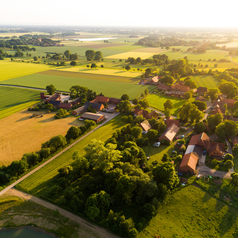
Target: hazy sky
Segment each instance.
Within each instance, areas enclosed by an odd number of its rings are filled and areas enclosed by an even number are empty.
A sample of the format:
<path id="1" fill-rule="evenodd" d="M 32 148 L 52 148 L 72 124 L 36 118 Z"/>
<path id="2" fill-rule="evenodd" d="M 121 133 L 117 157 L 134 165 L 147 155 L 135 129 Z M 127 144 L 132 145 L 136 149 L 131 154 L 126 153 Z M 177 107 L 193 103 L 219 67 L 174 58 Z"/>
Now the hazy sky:
<path id="1" fill-rule="evenodd" d="M 197 1 L 185 0 L 146 0 L 142 1 L 128 0 L 68 0 L 41 0 L 37 1 L 27 0 L 8 0 L 1 3 L 0 25 L 6 24 L 43 25 L 66 25 L 89 26 L 159 26 L 182 27 L 238 27 L 237 14 L 237 8 L 238 2 L 235 0 L 201 0 Z"/>

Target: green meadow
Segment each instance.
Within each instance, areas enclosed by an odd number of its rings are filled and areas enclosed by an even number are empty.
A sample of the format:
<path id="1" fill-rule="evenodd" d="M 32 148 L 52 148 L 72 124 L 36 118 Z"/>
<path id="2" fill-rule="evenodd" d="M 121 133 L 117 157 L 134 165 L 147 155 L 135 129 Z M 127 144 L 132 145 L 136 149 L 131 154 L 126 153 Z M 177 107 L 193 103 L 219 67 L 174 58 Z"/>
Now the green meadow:
<path id="1" fill-rule="evenodd" d="M 168 96 L 167 96 L 160 94 L 149 94 L 146 98 L 151 106 L 155 108 L 155 109 L 162 110 L 163 112 L 164 108 L 164 103 L 169 99 L 173 104 L 173 108 L 170 113 L 176 115 L 177 114 L 179 110 L 185 102 L 186 100 L 179 98 Z"/>
<path id="2" fill-rule="evenodd" d="M 74 77 L 59 76 L 39 74 L 35 74 L 31 75 L 2 81 L 2 84 L 18 85 L 30 87 L 46 89 L 44 88 L 48 85 L 51 84 L 55 85 L 56 89 L 62 91 L 68 91 L 74 85 L 80 85 L 88 88 L 95 91 L 98 95 L 102 92 L 105 96 L 119 98 L 125 93 L 129 95 L 130 99 L 137 97 L 139 97 L 142 92 L 147 88 L 151 91 L 155 86 L 145 86 L 133 84 L 128 84 L 120 82 L 116 82 L 100 80 L 91 79 L 86 76 L 78 78 Z M 85 74 L 90 75 L 91 74 Z"/>
<path id="3" fill-rule="evenodd" d="M 237 228 L 238 224 L 238 210 L 229 206 L 222 202 L 214 198 L 199 188 L 192 185 L 189 185 L 173 194 L 167 203 L 160 206 L 155 217 L 149 222 L 139 234 L 138 238 L 154 238 L 156 234 L 162 238 L 183 237 L 192 237 L 196 238 L 211 237 L 222 237 L 231 238 L 238 237 L 238 232 Z"/>
<path id="4" fill-rule="evenodd" d="M 204 75 L 202 76 L 189 76 L 190 79 L 196 83 L 198 87 L 207 87 L 209 89 L 213 88 L 217 88 L 219 84 L 219 82 L 212 76 L 208 75 Z"/>
<path id="5" fill-rule="evenodd" d="M 29 107 L 34 104 L 40 101 L 40 91 L 36 90 L 32 90 L 16 88 L 8 87 L 0 87 L 0 93 L 1 97 L 0 104 L 0 119 L 1 119 L 17 112 Z"/>

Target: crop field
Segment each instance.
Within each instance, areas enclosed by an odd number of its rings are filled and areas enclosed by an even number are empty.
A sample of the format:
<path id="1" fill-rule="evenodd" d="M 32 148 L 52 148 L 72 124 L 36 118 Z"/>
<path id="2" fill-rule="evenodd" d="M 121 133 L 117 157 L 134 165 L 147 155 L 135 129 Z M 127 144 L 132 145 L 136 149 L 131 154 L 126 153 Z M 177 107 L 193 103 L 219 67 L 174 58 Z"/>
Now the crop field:
<path id="1" fill-rule="evenodd" d="M 159 48 L 158 46 L 158 48 L 152 47 L 142 47 L 144 48 L 134 49 L 133 52 L 149 53 L 158 54 L 166 54 L 167 51 L 168 53 L 168 50 Z"/>
<path id="2" fill-rule="evenodd" d="M 138 238 L 154 238 L 155 234 L 161 237 L 212 237 L 223 237 L 230 238 L 237 237 L 238 235 L 237 227 L 238 223 L 237 210 L 214 198 L 199 188 L 192 185 L 189 185 L 175 193 L 167 204 L 159 207 L 158 213 L 139 234 Z"/>
<path id="3" fill-rule="evenodd" d="M 140 57 L 141 59 L 145 59 L 150 57 L 154 55 L 153 53 L 139 52 L 130 51 L 128 52 L 116 54 L 111 55 L 106 57 L 106 58 L 111 59 L 127 59 L 129 57 L 133 57 L 135 58 Z"/>
<path id="4" fill-rule="evenodd" d="M 0 115 L 0 119 L 4 118 L 17 112 L 29 107 L 34 104 L 40 101 L 40 91 L 24 89 L 8 87 L 1 87 L 0 85 L 0 93 L 1 97 L 0 104 L 0 111 L 1 111 Z"/>
<path id="5" fill-rule="evenodd" d="M 221 47 L 225 45 L 228 49 L 229 48 L 238 47 L 238 42 L 229 42 L 231 43 L 223 44 L 218 44 L 215 46 L 220 46 Z"/>
<path id="6" fill-rule="evenodd" d="M 219 83 L 213 76 L 207 75 L 203 75 L 205 76 L 189 76 L 192 81 L 195 81 L 198 87 L 207 87 L 208 89 L 213 88 L 217 88 Z"/>
<path id="7" fill-rule="evenodd" d="M 147 88 L 151 91 L 155 86 L 147 86 L 117 82 L 109 81 L 105 81 L 104 78 L 109 77 L 114 77 L 112 76 L 106 76 L 100 75 L 101 79 L 100 81 L 99 77 L 96 81 L 96 76 L 92 74 L 84 74 L 84 76 L 80 75 L 77 79 L 77 76 L 73 77 L 68 75 L 73 74 L 78 74 L 73 72 L 66 72 L 63 77 L 57 75 L 63 75 L 63 71 L 56 71 L 56 73 L 48 74 L 35 74 L 18 78 L 3 81 L 2 84 L 19 85 L 24 85 L 24 86 L 40 88 L 45 89 L 46 85 L 53 84 L 57 90 L 65 91 L 69 91 L 70 87 L 74 85 L 79 85 L 87 87 L 93 90 L 98 94 L 102 92 L 105 96 L 119 98 L 124 94 L 128 94 L 131 99 L 136 98 L 134 97 L 139 97 L 142 92 Z M 135 79 L 125 78 L 129 81 Z"/>
<path id="8" fill-rule="evenodd" d="M 44 117 L 36 116 L 30 119 L 30 116 L 34 113 L 40 114 L 40 112 L 30 112 L 25 110 L 14 114 L 6 118 L 1 119 L 0 128 L 0 136 L 1 140 L 0 147 L 0 165 L 9 165 L 12 161 L 21 159 L 23 154 L 29 152 L 35 152 L 41 148 L 41 143 L 48 141 L 52 137 L 58 135 L 66 135 L 67 131 L 72 125 L 77 126 L 83 125 L 83 122 L 79 121 L 76 117 L 72 116 L 60 119 L 54 119 L 54 113 L 44 114 Z M 37 93 L 39 98 L 39 90 Z"/>
<path id="9" fill-rule="evenodd" d="M 93 69 L 86 67 L 70 67 L 68 68 L 57 68 L 61 71 L 77 72 L 82 73 L 98 74 L 103 75 L 108 75 L 117 76 L 133 78 L 140 76 L 143 73 L 135 71 L 130 71 L 113 69 L 101 68 L 99 67 L 95 69 Z M 122 79 L 122 81 L 126 81 L 124 80 Z M 112 79 L 111 81 L 113 81 Z"/>
<path id="10" fill-rule="evenodd" d="M 175 115 L 179 112 L 178 111 L 182 106 L 185 102 L 186 100 L 179 98 L 168 96 L 167 96 L 160 94 L 149 94 L 146 98 L 151 106 L 158 109 L 163 111 L 164 109 L 164 103 L 169 99 L 173 104 L 173 108 L 170 113 Z"/>
<path id="11" fill-rule="evenodd" d="M 52 67 L 47 65 L 41 64 L 24 63 L 16 62 L 12 62 L 5 60 L 1 60 L 0 63 L 0 81 L 24 76 L 33 74 L 39 72 L 47 70 L 51 68 Z"/>
<path id="12" fill-rule="evenodd" d="M 58 173 L 58 169 L 70 165 L 73 161 L 72 156 L 74 151 L 78 150 L 83 157 L 85 154 L 84 147 L 94 139 L 105 141 L 112 136 L 112 133 L 116 130 L 126 125 L 126 124 L 121 121 L 121 116 L 117 116 L 117 117 L 113 119 L 97 130 L 88 136 L 57 158 L 20 183 L 18 187 L 19 188 L 25 191 L 29 191 L 33 194 L 38 195 L 36 196 L 43 195 L 51 187 L 54 182 L 54 178 Z"/>

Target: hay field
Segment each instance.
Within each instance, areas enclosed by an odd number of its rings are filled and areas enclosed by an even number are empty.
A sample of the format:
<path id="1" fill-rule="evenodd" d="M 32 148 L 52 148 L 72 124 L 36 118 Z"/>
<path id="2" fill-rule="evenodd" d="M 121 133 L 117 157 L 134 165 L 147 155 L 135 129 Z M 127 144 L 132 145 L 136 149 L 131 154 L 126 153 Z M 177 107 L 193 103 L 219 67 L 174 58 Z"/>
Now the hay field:
<path id="1" fill-rule="evenodd" d="M 24 76 L 47 70 L 49 70 L 52 66 L 41 64 L 26 63 L 18 62 L 12 62 L 4 60 L 2 61 L 1 59 L 0 64 L 0 81 Z"/>
<path id="2" fill-rule="evenodd" d="M 31 106 L 36 103 L 40 101 L 40 91 L 17 88 L 7 87 L 0 86 L 0 99 L 1 97 L 0 104 L 0 119 L 4 118 L 15 113 Z"/>
<path id="3" fill-rule="evenodd" d="M 79 120 L 72 116 L 66 118 L 58 119 L 54 119 L 54 113 L 44 114 L 43 118 L 39 116 L 31 118 L 29 117 L 35 112 L 30 112 L 25 110 L 14 114 L 6 118 L 0 120 L 0 165 L 9 165 L 12 161 L 16 160 L 20 160 L 23 154 L 29 152 L 35 152 L 41 148 L 41 143 L 45 142 L 54 136 L 59 135 L 65 135 L 67 131 L 72 125 L 77 126 L 81 126 L 83 123 L 79 121 Z"/>
<path id="4" fill-rule="evenodd" d="M 59 71 L 75 72 L 84 73 L 94 74 L 107 75 L 117 76 L 133 78 L 138 77 L 140 77 L 142 73 L 141 72 L 133 71 L 129 71 L 117 69 L 113 69 L 101 68 L 99 67 L 95 69 L 93 69 L 85 67 L 71 67 L 67 68 L 58 68 Z"/>
<path id="5" fill-rule="evenodd" d="M 126 52 L 112 55 L 104 57 L 110 59 L 127 59 L 129 57 L 133 57 L 135 58 L 140 57 L 141 59 L 145 59 L 150 57 L 154 55 L 153 53 L 138 52 L 130 51 L 128 52 Z"/>

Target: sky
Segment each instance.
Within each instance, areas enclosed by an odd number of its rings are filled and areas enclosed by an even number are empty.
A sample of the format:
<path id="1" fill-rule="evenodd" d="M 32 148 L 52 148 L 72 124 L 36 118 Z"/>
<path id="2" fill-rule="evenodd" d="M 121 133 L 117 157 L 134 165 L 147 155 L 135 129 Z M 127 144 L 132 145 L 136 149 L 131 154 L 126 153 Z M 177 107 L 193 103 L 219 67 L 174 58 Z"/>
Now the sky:
<path id="1" fill-rule="evenodd" d="M 235 0 L 201 0 L 197 1 L 185 0 L 148 0 L 144 1 L 134 0 L 121 0 L 117 1 L 109 0 L 42 0 L 38 1 L 26 0 L 8 0 L 1 3 L 0 25 L 34 25 L 67 26 L 117 26 L 140 27 L 203 27 L 238 28 L 238 22 L 236 18 L 237 14 L 237 8 L 238 2 Z"/>

